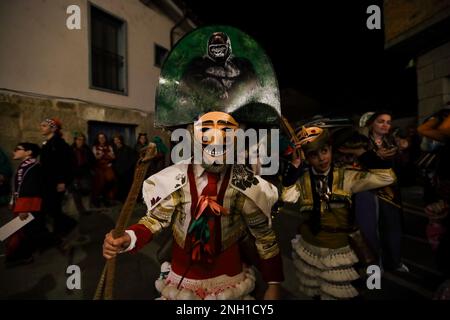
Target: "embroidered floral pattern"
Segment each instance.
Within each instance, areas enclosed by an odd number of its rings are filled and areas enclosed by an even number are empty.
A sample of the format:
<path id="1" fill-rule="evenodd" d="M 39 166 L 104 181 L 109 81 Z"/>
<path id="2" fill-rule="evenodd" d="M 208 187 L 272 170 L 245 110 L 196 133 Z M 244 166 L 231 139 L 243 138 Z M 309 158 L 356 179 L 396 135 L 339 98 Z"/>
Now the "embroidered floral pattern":
<path id="1" fill-rule="evenodd" d="M 150 200 L 152 206 L 156 204 L 160 199 L 161 201 L 161 197 L 157 196 L 159 197 L 153 198 Z"/>
<path id="2" fill-rule="evenodd" d="M 181 180 L 181 185 L 180 182 L 177 182 L 177 185 L 176 183 L 175 188 L 177 188 L 184 184 L 186 181 L 186 175 L 182 173 L 180 173 L 174 178 L 178 181 Z"/>
<path id="3" fill-rule="evenodd" d="M 243 191 L 259 183 L 258 179 L 255 178 L 253 172 L 249 170 L 242 165 L 235 165 L 234 168 L 232 176 L 232 184 L 237 187 Z"/>

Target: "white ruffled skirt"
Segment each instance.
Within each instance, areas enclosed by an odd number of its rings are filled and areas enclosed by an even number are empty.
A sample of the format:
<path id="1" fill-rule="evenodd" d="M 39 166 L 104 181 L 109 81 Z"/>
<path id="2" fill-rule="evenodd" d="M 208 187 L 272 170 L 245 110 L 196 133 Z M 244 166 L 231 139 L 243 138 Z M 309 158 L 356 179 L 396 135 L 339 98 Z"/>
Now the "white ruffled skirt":
<path id="1" fill-rule="evenodd" d="M 171 270 L 170 262 L 164 262 L 161 266 L 161 276 L 155 282 L 155 287 L 161 294 L 160 300 L 250 300 L 254 298 L 249 295 L 254 289 L 256 279 L 254 272 L 251 268 L 244 267 L 242 272 L 232 277 L 225 275 L 201 280 L 185 278 L 181 281 L 182 277 Z"/>
<path id="2" fill-rule="evenodd" d="M 353 267 L 354 264 L 358 262 L 358 258 L 352 249 L 348 246 L 342 247 L 337 249 L 323 248 L 312 245 L 307 242 L 298 234 L 292 241 L 293 253 L 293 261 L 299 281 L 299 290 L 311 297 L 315 296 L 319 296 L 323 299 L 349 299 L 357 296 L 358 292 L 350 282 L 358 279 L 359 275 Z"/>

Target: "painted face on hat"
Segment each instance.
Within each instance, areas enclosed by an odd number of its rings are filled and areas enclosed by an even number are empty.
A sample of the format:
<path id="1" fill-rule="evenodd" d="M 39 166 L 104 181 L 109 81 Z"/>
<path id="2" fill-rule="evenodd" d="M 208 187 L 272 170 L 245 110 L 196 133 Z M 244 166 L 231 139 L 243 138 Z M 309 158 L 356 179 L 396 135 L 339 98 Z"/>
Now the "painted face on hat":
<path id="1" fill-rule="evenodd" d="M 226 154 L 230 150 L 231 146 L 234 142 L 235 132 L 239 127 L 239 125 L 235 119 L 227 113 L 221 112 L 209 112 L 200 117 L 199 120 L 194 123 L 194 138 L 196 142 L 202 146 L 204 160 L 208 163 L 218 163 L 218 160 L 224 161 Z"/>
<path id="2" fill-rule="evenodd" d="M 312 142 L 319 136 L 323 133 L 323 129 L 319 127 L 309 127 L 307 128 L 303 127 L 299 130 L 298 130 L 296 134 L 298 139 L 299 140 L 301 145 L 303 146 Z"/>

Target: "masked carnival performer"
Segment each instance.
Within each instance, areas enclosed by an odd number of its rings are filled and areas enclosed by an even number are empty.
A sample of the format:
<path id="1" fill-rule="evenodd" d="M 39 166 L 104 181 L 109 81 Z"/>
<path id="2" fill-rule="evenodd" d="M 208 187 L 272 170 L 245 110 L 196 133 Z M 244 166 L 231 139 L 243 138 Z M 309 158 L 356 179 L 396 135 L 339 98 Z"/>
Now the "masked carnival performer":
<path id="1" fill-rule="evenodd" d="M 354 266 L 358 261 L 356 253 L 349 245 L 348 235 L 352 232 L 351 209 L 351 198 L 353 193 L 385 186 L 394 183 L 395 177 L 391 169 L 373 169 L 366 171 L 349 167 L 338 167 L 333 165 L 332 149 L 328 130 L 318 127 L 302 127 L 297 133 L 298 140 L 297 147 L 301 148 L 305 156 L 306 164 L 299 159 L 293 160 L 283 174 L 282 201 L 290 203 L 296 203 L 299 213 L 305 218 L 299 229 L 299 233 L 292 241 L 294 263 L 299 283 L 299 290 L 311 297 L 325 299 L 350 299 L 358 296 L 358 292 L 353 282 L 359 279 L 359 275 Z M 340 148 L 339 152 L 356 155 L 361 163 L 367 163 L 372 169 L 377 162 L 375 153 L 366 151 L 362 148 L 354 149 Z"/>
<path id="2" fill-rule="evenodd" d="M 105 239 L 103 254 L 107 258 L 113 257 L 119 252 L 135 252 L 152 240 L 154 236 L 164 228 L 171 227 L 173 235 L 172 257 L 170 262 L 164 262 L 161 267 L 161 274 L 155 284 L 163 299 L 249 299 L 255 285 L 255 275 L 241 247 L 243 238 L 253 239 L 258 255 L 257 266 L 268 285 L 263 298 L 274 299 L 279 297 L 279 285 L 283 278 L 281 256 L 274 231 L 270 227 L 271 209 L 278 197 L 277 188 L 252 172 L 245 164 L 228 164 L 227 158 L 235 155 L 229 151 L 234 139 L 226 140 L 226 135 L 233 136 L 236 130 L 243 127 L 275 125 L 280 114 L 279 93 L 274 71 L 269 60 L 257 43 L 247 35 L 234 28 L 221 26 L 200 28 L 185 36 L 170 53 L 162 69 L 156 100 L 156 125 L 172 130 L 176 128 L 187 128 L 187 138 L 202 157 L 202 161 L 198 163 L 189 157 L 149 177 L 143 184 L 143 195 L 148 208 L 147 214 L 137 224 L 130 226 L 122 237 L 115 239 L 109 233 Z M 232 59 L 229 55 L 217 60 L 217 65 L 209 58 L 207 67 L 199 64 L 207 46 L 207 54 L 221 56 L 231 49 L 232 44 L 237 46 Z M 246 90 L 244 74 L 250 71 L 252 90 Z M 202 86 L 215 82 L 220 88 L 220 94 Z M 252 61 L 254 66 L 238 69 L 244 64 L 231 61 Z M 240 85 L 230 85 L 233 81 L 241 82 Z M 230 72 L 221 75 L 225 69 Z"/>

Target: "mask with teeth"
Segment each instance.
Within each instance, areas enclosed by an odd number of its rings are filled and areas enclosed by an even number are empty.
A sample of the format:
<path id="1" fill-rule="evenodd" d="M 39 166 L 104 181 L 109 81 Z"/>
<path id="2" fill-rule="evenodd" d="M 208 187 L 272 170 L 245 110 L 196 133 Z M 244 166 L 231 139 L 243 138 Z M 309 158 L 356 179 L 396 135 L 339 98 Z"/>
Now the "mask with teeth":
<path id="1" fill-rule="evenodd" d="M 221 167 L 225 162 L 227 153 L 229 152 L 235 139 L 235 132 L 239 127 L 239 125 L 235 119 L 229 114 L 222 112 L 210 112 L 201 116 L 194 124 L 194 138 L 196 145 L 201 146 L 203 155 L 203 160 L 208 167 L 212 166 L 212 169 L 216 166 Z M 220 167 L 216 169 L 220 171 Z"/>

